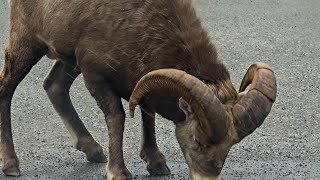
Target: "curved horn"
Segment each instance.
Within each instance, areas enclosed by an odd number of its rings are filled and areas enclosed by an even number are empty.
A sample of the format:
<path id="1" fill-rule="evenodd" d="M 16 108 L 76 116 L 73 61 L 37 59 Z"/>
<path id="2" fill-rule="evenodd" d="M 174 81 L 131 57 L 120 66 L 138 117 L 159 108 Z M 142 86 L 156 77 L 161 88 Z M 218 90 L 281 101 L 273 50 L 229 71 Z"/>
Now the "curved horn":
<path id="1" fill-rule="evenodd" d="M 199 120 L 200 127 L 197 129 L 197 133 L 204 134 L 208 136 L 213 143 L 216 143 L 223 139 L 227 132 L 227 126 L 226 128 L 227 119 L 225 111 L 222 104 L 212 91 L 208 86 L 194 76 L 190 75 L 183 71 L 175 69 L 159 69 L 151 72 L 142 77 L 135 87 L 135 88 L 130 98 L 129 104 L 130 114 L 132 118 L 136 106 L 139 102 L 142 97 L 156 90 L 163 90 L 168 91 L 177 95 L 181 97 L 187 102 L 188 102 L 195 112 Z"/>
<path id="2" fill-rule="evenodd" d="M 261 125 L 269 113 L 271 109 L 272 104 L 275 102 L 277 90 L 276 79 L 274 73 L 267 64 L 263 63 L 257 63 L 250 66 L 245 75 L 242 81 L 239 91 L 240 93 L 244 91 L 249 84 L 251 84 L 251 86 L 247 93 L 235 104 L 232 110 L 233 115 L 234 119 L 234 124 L 236 128 L 240 140 L 246 136 L 252 133 L 255 129 Z"/>

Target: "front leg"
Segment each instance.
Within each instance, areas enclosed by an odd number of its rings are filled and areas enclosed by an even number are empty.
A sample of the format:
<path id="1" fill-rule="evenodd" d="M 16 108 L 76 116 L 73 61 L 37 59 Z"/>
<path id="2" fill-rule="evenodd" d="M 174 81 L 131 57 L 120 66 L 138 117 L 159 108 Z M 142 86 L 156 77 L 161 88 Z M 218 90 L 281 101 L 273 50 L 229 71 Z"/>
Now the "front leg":
<path id="1" fill-rule="evenodd" d="M 168 175 L 172 173 L 170 171 L 166 164 L 166 160 L 165 157 L 160 151 L 158 147 L 156 142 L 155 129 L 155 112 L 146 106 L 141 105 L 142 122 L 142 134 L 141 149 L 140 156 L 147 164 L 147 169 L 151 176 L 152 175 Z"/>
<path id="2" fill-rule="evenodd" d="M 101 81 L 97 82 L 98 81 L 91 81 L 95 78 L 89 78 L 84 74 L 85 83 L 92 96 L 94 97 L 98 105 L 105 115 L 105 119 L 107 124 L 108 129 L 109 141 L 109 158 L 107 167 L 107 171 L 106 175 L 109 180 L 131 180 L 132 176 L 126 167 L 124 163 L 123 152 L 123 137 L 125 118 L 125 113 L 121 102 L 121 98 L 111 89 L 109 84 Z"/>

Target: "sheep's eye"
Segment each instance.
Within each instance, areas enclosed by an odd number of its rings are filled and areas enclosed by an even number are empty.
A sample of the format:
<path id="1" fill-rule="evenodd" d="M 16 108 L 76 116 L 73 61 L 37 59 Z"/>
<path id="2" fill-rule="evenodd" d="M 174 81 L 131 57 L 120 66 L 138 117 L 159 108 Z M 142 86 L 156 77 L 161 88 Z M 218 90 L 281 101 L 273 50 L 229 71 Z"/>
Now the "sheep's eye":
<path id="1" fill-rule="evenodd" d="M 194 135 L 193 137 L 194 141 L 197 145 L 198 146 L 198 150 L 201 151 L 206 148 L 207 148 L 207 145 L 200 143 L 195 137 Z"/>
<path id="2" fill-rule="evenodd" d="M 198 145 L 196 146 L 202 147 L 202 144 L 194 137 L 196 136 L 193 136 L 194 142 Z"/>
<path id="3" fill-rule="evenodd" d="M 194 137 L 194 141 L 200 146 L 201 146 L 200 142 L 195 138 Z"/>

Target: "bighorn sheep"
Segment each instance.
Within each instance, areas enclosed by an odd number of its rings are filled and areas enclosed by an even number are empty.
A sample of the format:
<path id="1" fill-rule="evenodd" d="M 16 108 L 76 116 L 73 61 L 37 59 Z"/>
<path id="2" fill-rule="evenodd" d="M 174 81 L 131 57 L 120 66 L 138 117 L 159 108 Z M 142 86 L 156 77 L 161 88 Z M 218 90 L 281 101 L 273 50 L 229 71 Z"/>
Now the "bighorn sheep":
<path id="1" fill-rule="evenodd" d="M 15 152 L 12 137 L 10 110 L 11 102 L 15 89 L 32 68 L 44 55 L 57 60 L 44 81 L 44 87 L 54 107 L 75 141 L 75 147 L 86 154 L 88 160 L 92 162 L 107 162 L 101 147 L 93 138 L 79 118 L 70 100 L 69 89 L 75 78 L 82 72 L 87 88 L 105 115 L 110 140 L 107 174 L 108 179 L 133 179 L 124 164 L 122 146 L 125 116 L 121 98 L 129 100 L 131 116 L 138 103 L 141 108 L 143 127 L 141 157 L 146 161 L 149 173 L 159 175 L 170 174 L 164 155 L 158 149 L 155 136 L 155 112 L 176 123 L 176 136 L 184 155 L 193 179 L 214 179 L 218 178 L 230 148 L 259 127 L 269 113 L 276 96 L 276 83 L 274 74 L 267 64 L 258 63 L 251 66 L 245 75 L 238 94 L 231 83 L 229 73 L 223 64 L 218 60 L 217 53 L 206 32 L 202 27 L 190 0 L 98 0 L 94 1 L 74 0 L 30 0 L 26 1 L 10 0 L 11 12 L 10 16 L 11 24 L 9 43 L 5 50 L 5 62 L 0 75 L 0 102 L 2 170 L 7 175 L 20 176 L 19 162 Z M 252 84 L 248 91 L 244 92 L 248 84 Z"/>

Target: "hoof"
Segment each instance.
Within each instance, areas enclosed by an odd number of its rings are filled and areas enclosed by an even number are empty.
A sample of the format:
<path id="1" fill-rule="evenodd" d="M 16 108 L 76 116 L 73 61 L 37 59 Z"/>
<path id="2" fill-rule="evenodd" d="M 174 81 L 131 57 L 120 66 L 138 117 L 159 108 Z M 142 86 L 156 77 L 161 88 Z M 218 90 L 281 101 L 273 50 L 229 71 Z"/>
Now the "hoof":
<path id="1" fill-rule="evenodd" d="M 152 166 L 151 165 L 147 165 L 147 171 L 148 171 L 150 175 L 160 176 L 165 175 L 170 175 L 171 173 L 170 169 L 168 167 L 164 162 L 164 164 L 160 163 Z"/>
<path id="2" fill-rule="evenodd" d="M 94 163 L 106 163 L 107 161 L 107 157 L 104 155 L 102 147 L 91 137 L 83 138 L 76 143 L 75 148 L 85 153 L 88 161 Z"/>
<path id="3" fill-rule="evenodd" d="M 90 157 L 87 156 L 87 160 L 93 163 L 105 163 L 107 162 L 107 158 L 104 154 L 103 151 L 101 151 L 95 154 Z"/>
<path id="4" fill-rule="evenodd" d="M 107 180 L 131 180 L 133 179 L 131 173 L 126 169 L 124 170 L 118 170 L 114 172 L 112 172 L 108 170 L 106 176 Z"/>
<path id="5" fill-rule="evenodd" d="M 10 160 L 6 162 L 4 162 L 4 165 L 2 169 L 5 175 L 9 176 L 13 176 L 16 177 L 20 176 L 20 171 L 19 166 L 16 160 Z"/>

